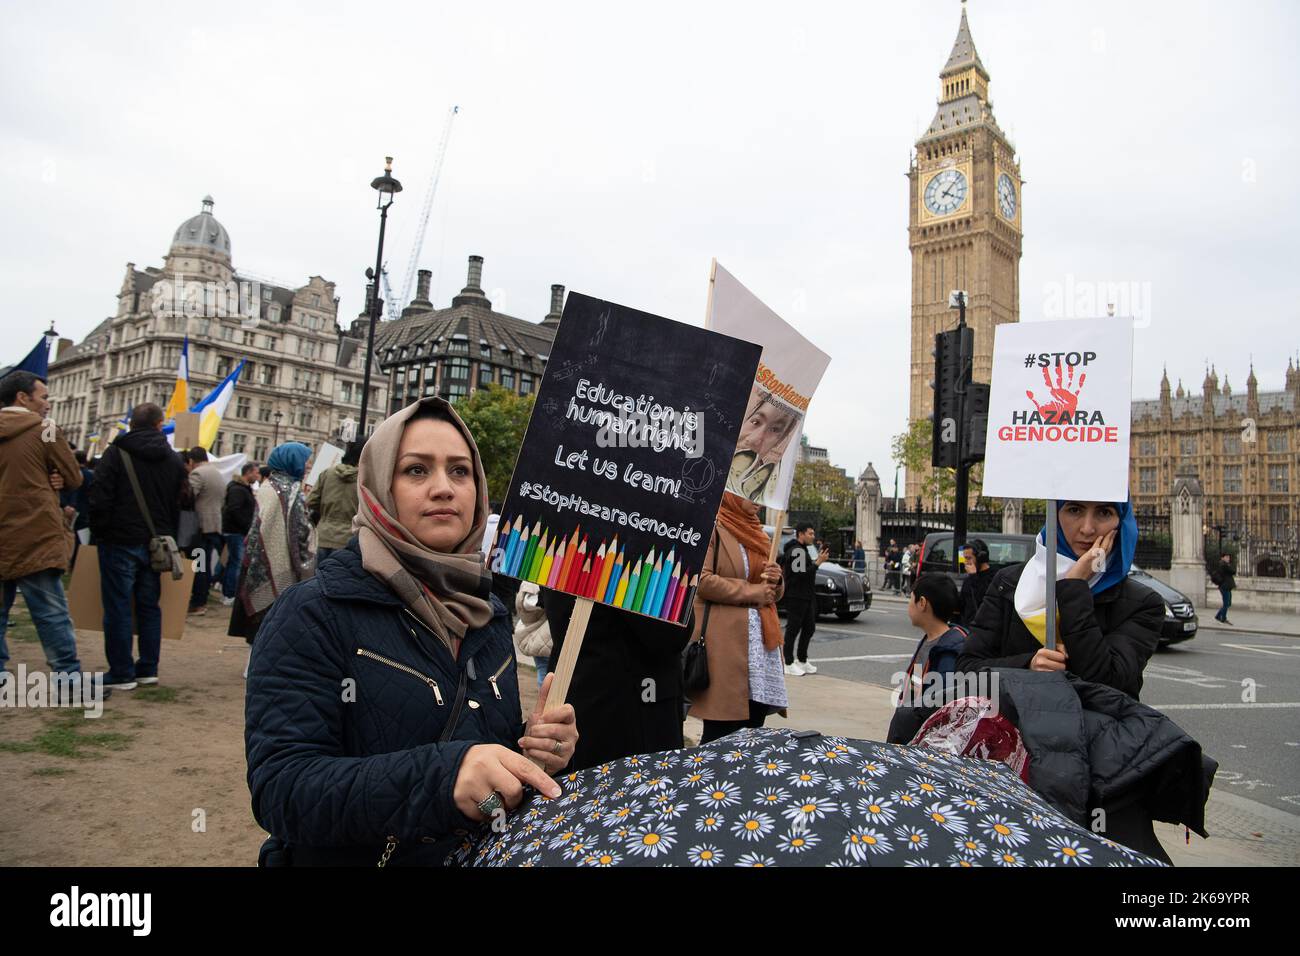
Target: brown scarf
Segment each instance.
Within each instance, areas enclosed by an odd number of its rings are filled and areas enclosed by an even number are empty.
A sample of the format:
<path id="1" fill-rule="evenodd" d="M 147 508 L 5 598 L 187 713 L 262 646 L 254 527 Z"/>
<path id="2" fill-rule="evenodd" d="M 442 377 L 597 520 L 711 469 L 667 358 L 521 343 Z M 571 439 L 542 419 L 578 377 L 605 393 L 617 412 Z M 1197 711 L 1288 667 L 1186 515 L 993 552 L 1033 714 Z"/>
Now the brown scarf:
<path id="1" fill-rule="evenodd" d="M 436 634 L 456 657 L 467 630 L 485 626 L 494 616 L 489 596 L 491 576 L 485 569 L 480 546 L 488 515 L 487 482 L 477 446 L 467 427 L 447 402 L 433 396 L 407 406 L 381 423 L 365 444 L 359 461 L 357 481 L 360 502 L 352 527 L 358 535 L 363 567 L 386 584 L 418 618 Z M 451 553 L 435 552 L 418 541 L 396 518 L 397 508 L 391 490 L 398 450 L 406 424 L 424 404 L 446 411 L 465 439 L 472 453 L 477 494 L 473 526 Z"/>
<path id="2" fill-rule="evenodd" d="M 745 548 L 748 556 L 749 574 L 748 580 L 752 583 L 762 583 L 762 571 L 767 562 L 771 541 L 756 516 L 760 505 L 729 492 L 724 492 L 716 523 L 733 535 L 741 546 Z M 769 652 L 783 645 L 779 619 L 775 605 L 768 605 L 759 609 L 764 647 Z"/>

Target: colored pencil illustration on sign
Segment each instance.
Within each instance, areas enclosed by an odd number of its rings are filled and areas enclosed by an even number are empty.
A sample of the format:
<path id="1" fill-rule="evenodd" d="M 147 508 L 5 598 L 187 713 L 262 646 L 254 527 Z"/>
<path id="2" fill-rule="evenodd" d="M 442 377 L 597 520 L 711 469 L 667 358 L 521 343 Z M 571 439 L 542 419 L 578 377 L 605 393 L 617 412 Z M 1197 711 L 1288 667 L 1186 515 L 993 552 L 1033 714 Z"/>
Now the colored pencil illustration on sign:
<path id="1" fill-rule="evenodd" d="M 488 565 L 492 572 L 684 626 L 730 466 L 761 349 L 750 342 L 570 292 L 502 511 L 501 525 Z M 710 357 L 707 369 L 699 363 L 701 354 Z"/>
<path id="2" fill-rule="evenodd" d="M 632 562 L 647 572 L 635 575 L 629 588 L 627 557 L 621 550 L 616 557 L 617 539 L 609 543 L 602 541 L 594 555 L 585 554 L 587 542 L 578 526 L 566 536 L 541 525 L 540 520 L 534 522 L 534 529 L 530 530 L 524 515 L 517 515 L 509 522 L 503 522 L 504 531 L 498 539 L 497 549 L 502 555 L 501 565 L 494 572 L 604 603 L 614 604 L 642 614 L 682 623 L 673 613 L 683 611 L 682 604 L 676 600 L 678 590 L 689 577 L 672 550 L 667 556 L 658 556 L 652 551 Z M 569 550 L 568 571 L 560 570 L 559 575 L 567 584 L 559 588 L 554 569 L 555 541 L 561 541 L 560 550 Z M 538 552 L 526 539 L 541 548 L 540 540 L 551 540 L 546 557 L 538 561 Z M 627 597 L 627 603 L 623 604 L 619 594 Z M 524 528 L 523 536 L 519 536 L 518 528 Z"/>

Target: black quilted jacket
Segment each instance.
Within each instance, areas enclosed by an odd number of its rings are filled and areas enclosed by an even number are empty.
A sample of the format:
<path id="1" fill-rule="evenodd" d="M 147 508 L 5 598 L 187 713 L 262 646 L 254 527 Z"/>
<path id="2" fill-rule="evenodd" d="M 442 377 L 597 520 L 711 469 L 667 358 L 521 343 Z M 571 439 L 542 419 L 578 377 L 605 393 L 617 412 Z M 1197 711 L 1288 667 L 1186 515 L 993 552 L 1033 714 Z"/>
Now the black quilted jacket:
<path id="1" fill-rule="evenodd" d="M 1108 685 L 1137 699 L 1141 693 L 1143 670 L 1157 646 L 1164 617 L 1164 602 L 1154 591 L 1127 577 L 1115 585 L 1093 596 L 1084 580 L 1060 580 L 1056 586 L 1061 640 L 1068 654 L 1068 672 L 1086 681 Z M 1041 645 L 1021 620 L 1014 607 L 1015 590 L 1025 565 L 1016 563 L 997 572 L 970 627 L 963 654 L 958 658 L 957 671 L 974 671 L 997 668 L 1026 668 Z"/>
<path id="2" fill-rule="evenodd" d="M 464 753 L 476 743 L 496 743 L 515 750 L 523 731 L 511 628 L 504 606 L 493 597 L 494 618 L 487 626 L 467 633 L 458 662 L 382 583 L 364 570 L 355 539 L 321 563 L 315 576 L 286 590 L 269 611 L 252 651 L 247 684 L 245 734 L 249 785 L 255 818 L 273 837 L 263 849 L 263 863 L 376 865 L 391 837 L 398 843 L 389 864 L 440 864 L 462 831 L 477 827 L 454 806 L 453 787 Z"/>

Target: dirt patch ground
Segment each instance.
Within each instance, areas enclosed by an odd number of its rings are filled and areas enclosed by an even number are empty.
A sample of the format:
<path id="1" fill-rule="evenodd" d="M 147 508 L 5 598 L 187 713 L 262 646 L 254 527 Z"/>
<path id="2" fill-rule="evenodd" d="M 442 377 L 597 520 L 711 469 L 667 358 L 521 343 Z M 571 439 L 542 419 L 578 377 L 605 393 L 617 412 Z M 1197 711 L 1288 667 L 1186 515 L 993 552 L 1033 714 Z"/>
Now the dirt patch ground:
<path id="1" fill-rule="evenodd" d="M 263 833 L 252 817 L 246 784 L 243 745 L 243 673 L 248 645 L 225 634 L 229 611 L 214 601 L 204 617 L 191 618 L 183 639 L 163 642 L 159 687 L 114 694 L 105 704 L 102 717 L 87 720 L 79 710 L 18 708 L 0 714 L 0 865 L 108 866 L 113 865 L 254 865 Z M 15 607 L 9 638 L 11 672 L 22 662 L 30 670 L 46 670 L 43 653 L 20 600 Z M 78 631 L 78 652 L 85 671 L 106 670 L 102 634 Z"/>
<path id="2" fill-rule="evenodd" d="M 112 694 L 99 718 L 87 719 L 80 710 L 16 708 L 0 712 L 0 865 L 79 866 L 146 866 L 161 865 L 254 866 L 264 833 L 253 818 L 246 784 L 243 736 L 246 642 L 225 635 L 229 611 L 214 600 L 203 617 L 190 617 L 183 639 L 163 642 L 159 686 Z M 21 597 L 11 614 L 9 669 L 49 670 Z M 102 634 L 78 631 L 78 651 L 84 671 L 106 671 Z M 535 671 L 521 665 L 520 678 L 525 714 L 535 703 Z"/>

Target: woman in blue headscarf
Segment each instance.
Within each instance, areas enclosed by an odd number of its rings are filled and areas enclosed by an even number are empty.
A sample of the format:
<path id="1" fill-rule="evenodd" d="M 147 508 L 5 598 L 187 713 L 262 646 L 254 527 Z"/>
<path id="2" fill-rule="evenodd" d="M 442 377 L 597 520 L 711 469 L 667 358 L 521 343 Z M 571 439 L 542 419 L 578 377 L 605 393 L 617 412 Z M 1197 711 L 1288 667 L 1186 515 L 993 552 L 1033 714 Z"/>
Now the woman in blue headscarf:
<path id="1" fill-rule="evenodd" d="M 1035 555 L 1028 563 L 1006 567 L 994 577 L 969 632 L 957 666 L 962 672 L 996 668 L 1026 668 L 1038 671 L 1068 671 L 1086 681 L 1106 684 L 1138 699 L 1144 667 L 1157 645 L 1164 614 L 1163 600 L 1151 590 L 1127 577 L 1136 548 L 1137 525 L 1129 502 L 1060 501 L 1057 512 L 1057 649 L 1046 649 L 1046 527 L 1037 536 Z"/>
<path id="2" fill-rule="evenodd" d="M 311 530 L 302 484 L 312 449 L 301 442 L 288 442 L 275 447 L 267 462 L 271 475 L 257 490 L 255 518 L 246 538 L 237 594 L 228 631 L 230 635 L 243 637 L 252 645 L 267 611 L 282 591 L 315 573 Z"/>

